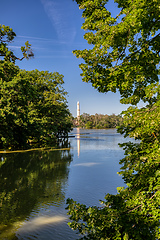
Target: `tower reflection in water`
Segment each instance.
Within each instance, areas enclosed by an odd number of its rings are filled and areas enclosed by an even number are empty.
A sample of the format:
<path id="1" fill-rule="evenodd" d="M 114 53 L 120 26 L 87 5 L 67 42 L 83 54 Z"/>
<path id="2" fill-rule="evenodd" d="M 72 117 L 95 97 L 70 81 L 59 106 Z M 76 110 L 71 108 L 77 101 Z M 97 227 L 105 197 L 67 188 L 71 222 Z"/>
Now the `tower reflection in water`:
<path id="1" fill-rule="evenodd" d="M 80 128 L 77 128 L 77 154 L 79 158 L 80 155 Z"/>

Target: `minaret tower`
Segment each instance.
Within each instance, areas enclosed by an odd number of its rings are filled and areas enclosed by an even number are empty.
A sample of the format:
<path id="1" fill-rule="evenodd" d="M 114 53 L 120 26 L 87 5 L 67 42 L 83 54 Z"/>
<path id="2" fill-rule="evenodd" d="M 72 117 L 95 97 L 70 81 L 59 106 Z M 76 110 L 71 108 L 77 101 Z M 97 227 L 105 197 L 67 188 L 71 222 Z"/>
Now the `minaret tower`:
<path id="1" fill-rule="evenodd" d="M 77 105 L 77 121 L 79 124 L 80 116 L 80 105 L 78 100 Z"/>

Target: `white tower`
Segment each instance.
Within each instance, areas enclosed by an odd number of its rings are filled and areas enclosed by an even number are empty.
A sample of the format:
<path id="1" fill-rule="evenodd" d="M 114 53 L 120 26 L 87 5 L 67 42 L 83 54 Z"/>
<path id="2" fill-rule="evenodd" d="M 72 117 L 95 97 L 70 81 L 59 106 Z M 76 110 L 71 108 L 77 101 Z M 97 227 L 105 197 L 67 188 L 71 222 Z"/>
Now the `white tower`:
<path id="1" fill-rule="evenodd" d="M 80 105 L 78 100 L 77 105 L 77 120 L 79 123 L 80 115 Z"/>

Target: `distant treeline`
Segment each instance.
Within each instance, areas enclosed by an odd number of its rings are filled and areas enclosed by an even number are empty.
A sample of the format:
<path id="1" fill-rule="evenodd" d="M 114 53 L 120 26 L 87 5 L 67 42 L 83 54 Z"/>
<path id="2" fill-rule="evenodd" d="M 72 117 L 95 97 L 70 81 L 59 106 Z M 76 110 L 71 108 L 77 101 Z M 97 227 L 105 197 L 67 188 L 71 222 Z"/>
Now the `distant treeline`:
<path id="1" fill-rule="evenodd" d="M 110 128 L 114 128 L 120 125 L 121 122 L 122 124 L 122 116 L 113 114 L 111 115 L 107 115 L 99 114 L 91 115 L 86 113 L 82 113 L 84 114 L 80 115 L 79 123 L 78 124 L 77 118 L 73 118 L 73 127 L 78 127 L 90 129 L 92 128 L 101 129 Z"/>

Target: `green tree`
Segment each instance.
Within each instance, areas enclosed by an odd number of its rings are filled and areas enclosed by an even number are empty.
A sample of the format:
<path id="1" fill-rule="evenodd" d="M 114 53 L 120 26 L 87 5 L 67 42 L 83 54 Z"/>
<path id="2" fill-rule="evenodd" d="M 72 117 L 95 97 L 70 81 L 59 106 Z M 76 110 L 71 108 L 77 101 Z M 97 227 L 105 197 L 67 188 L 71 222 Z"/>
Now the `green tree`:
<path id="1" fill-rule="evenodd" d="M 13 147 L 17 148 L 22 147 L 26 147 L 29 134 L 28 130 L 29 128 L 28 110 L 27 106 L 29 101 L 31 101 L 33 96 L 34 90 L 32 86 L 27 80 L 26 78 L 27 77 L 23 78 L 19 68 L 15 66 L 11 63 L 5 61 L 1 61 L 0 66 L 0 76 L 1 74 L 0 83 L 1 86 L 0 91 L 0 126 L 1 124 L 0 133 L 0 144 L 1 148 L 9 147 Z M 8 71 L 8 74 L 5 72 Z"/>
<path id="2" fill-rule="evenodd" d="M 0 23 L 0 57 L 4 58 L 5 61 L 14 62 L 17 60 L 23 60 L 24 58 L 28 59 L 34 56 L 34 54 L 31 48 L 31 46 L 28 41 L 25 42 L 25 46 L 22 46 L 21 49 L 23 55 L 24 56 L 20 58 L 16 56 L 15 55 L 10 49 L 9 51 L 8 44 L 13 41 L 16 36 L 15 31 L 14 33 L 13 29 L 8 26 L 2 25 Z"/>
<path id="3" fill-rule="evenodd" d="M 20 47 L 23 55 L 22 59 L 15 56 L 13 52 L 8 49 L 8 44 L 13 41 L 16 35 L 13 31 L 9 26 L 0 25 L 0 148 L 7 147 L 11 147 L 14 145 L 15 147 L 26 146 L 27 141 L 26 136 L 27 138 L 27 127 L 28 123 L 27 118 L 27 103 L 31 98 L 33 90 L 25 78 L 21 78 L 21 73 L 19 68 L 15 64 L 15 60 L 21 60 L 25 58 L 28 59 L 34 56 L 32 51 L 31 46 L 28 42 L 25 43 L 25 47 Z"/>
<path id="4" fill-rule="evenodd" d="M 83 29 L 87 31 L 84 37 L 93 48 L 86 50 L 77 50 L 73 52 L 78 58 L 83 58 L 85 62 L 80 65 L 83 81 L 91 82 L 93 86 L 101 92 L 106 92 L 110 91 L 114 92 L 119 91 L 121 96 L 121 103 L 132 105 L 123 114 L 124 120 L 118 131 L 126 136 L 133 137 L 139 141 L 135 144 L 129 142 L 121 145 L 125 151 L 125 158 L 119 161 L 122 166 L 120 173 L 127 186 L 126 188 L 118 188 L 117 195 L 106 194 L 103 208 L 93 207 L 88 207 L 82 204 L 78 204 L 71 199 L 68 200 L 68 207 L 71 220 L 70 226 L 84 235 L 84 239 L 160 239 L 160 143 L 160 88 L 159 84 L 160 38 L 159 28 L 160 24 L 160 6 L 158 0 L 139 0 L 132 1 L 116 0 L 114 1 L 119 10 L 119 14 L 114 18 L 107 9 L 107 0 L 76 0 L 83 12 L 84 21 Z M 141 101 L 145 103 L 145 107 L 138 108 L 137 104 Z"/>
<path id="5" fill-rule="evenodd" d="M 33 54 L 29 43 L 26 41 L 26 46 L 21 48 L 23 55 L 21 59 L 15 56 L 13 52 L 9 51 L 8 47 L 8 43 L 14 39 L 15 35 L 12 29 L 3 25 L 0 25 L 0 55 L 2 59 L 0 61 L 0 124 L 0 147 L 3 148 L 17 149 L 29 147 L 30 142 L 39 144 L 40 145 L 56 143 L 59 135 L 66 136 L 71 129 L 71 119 L 67 104 L 66 97 L 67 93 L 64 91 L 63 84 L 63 75 L 56 72 L 51 74 L 47 71 L 40 71 L 36 70 L 32 71 L 27 71 L 19 69 L 15 64 L 15 60 L 21 60 L 25 58 L 29 59 Z"/>
<path id="6" fill-rule="evenodd" d="M 34 97 L 31 102 L 28 102 L 29 118 L 31 125 L 31 130 L 30 135 L 33 136 L 32 139 L 39 142 L 47 142 L 55 139 L 59 136 L 66 136 L 71 129 L 72 124 L 71 123 L 71 115 L 68 108 L 67 103 L 66 97 L 67 93 L 63 87 L 64 82 L 63 80 L 63 76 L 57 72 L 51 73 L 47 71 L 41 71 L 35 70 L 33 71 L 25 71 L 23 76 L 27 76 L 31 85 L 34 86 L 35 93 Z"/>
<path id="7" fill-rule="evenodd" d="M 87 129 L 91 129 L 93 126 L 91 121 L 88 121 L 85 125 L 85 126 Z"/>

